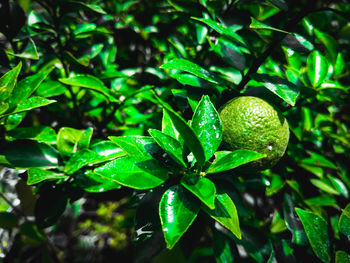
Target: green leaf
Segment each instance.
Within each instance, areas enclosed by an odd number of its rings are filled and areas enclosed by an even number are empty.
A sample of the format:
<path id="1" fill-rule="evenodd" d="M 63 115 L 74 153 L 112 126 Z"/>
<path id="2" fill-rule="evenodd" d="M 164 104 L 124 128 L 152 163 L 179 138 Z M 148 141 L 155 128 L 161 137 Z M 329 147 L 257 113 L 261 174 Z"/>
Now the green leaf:
<path id="1" fill-rule="evenodd" d="M 306 211 L 299 208 L 294 208 L 299 217 L 304 227 L 307 236 L 311 246 L 316 256 L 323 262 L 327 263 L 331 261 L 330 248 L 327 223 L 323 218 L 311 212 Z"/>
<path id="2" fill-rule="evenodd" d="M 215 209 L 211 210 L 205 207 L 203 207 L 204 211 L 210 216 L 233 233 L 238 239 L 241 239 L 241 232 L 239 224 L 239 220 L 237 210 L 235 205 L 231 199 L 226 193 L 221 193 L 223 194 L 216 194 L 215 205 Z"/>
<path id="3" fill-rule="evenodd" d="M 39 86 L 46 78 L 54 68 L 50 66 L 50 68 L 43 70 L 39 72 L 34 75 L 27 77 L 19 82 L 18 83 L 14 88 L 12 94 L 9 99 L 9 104 L 11 109 L 19 106 L 22 104 L 29 104 L 26 101 L 29 96 L 35 92 L 35 91 Z"/>
<path id="4" fill-rule="evenodd" d="M 60 82 L 51 80 L 48 80 L 44 82 L 37 88 L 36 93 L 38 96 L 43 97 L 51 97 L 60 95 L 66 92 L 67 88 L 63 85 Z"/>
<path id="5" fill-rule="evenodd" d="M 147 160 L 153 157 L 153 155 L 157 154 L 159 152 L 160 148 L 152 137 L 143 136 L 135 135 L 130 135 L 128 136 L 121 136 L 117 137 L 113 136 L 108 137 L 110 140 L 118 145 L 129 155 L 133 157 L 138 160 Z"/>
<path id="6" fill-rule="evenodd" d="M 195 157 L 199 165 L 202 166 L 205 162 L 205 155 L 204 150 L 195 132 L 192 127 L 190 127 L 184 119 L 179 115 L 166 103 L 160 99 L 161 98 L 156 97 L 159 102 L 164 108 L 166 110 L 174 125 L 177 130 L 181 135 L 184 140 L 185 145 L 188 147 Z"/>
<path id="7" fill-rule="evenodd" d="M 241 71 L 245 70 L 245 58 L 240 49 L 234 44 L 233 43 L 222 38 L 219 38 L 214 45 L 212 42 L 209 42 L 216 53 L 223 58 L 223 60 L 231 66 Z"/>
<path id="8" fill-rule="evenodd" d="M 90 148 L 93 151 L 101 156 L 102 159 L 103 157 L 105 161 L 109 160 L 126 155 L 126 153 L 119 147 L 114 143 L 110 141 L 99 141 L 99 142 L 92 144 Z"/>
<path id="9" fill-rule="evenodd" d="M 230 240 L 222 233 L 218 231 L 214 231 L 213 234 L 213 246 L 214 254 L 216 261 L 216 263 L 230 263 L 234 262 L 234 256 L 231 250 L 230 244 L 231 240 Z"/>
<path id="10" fill-rule="evenodd" d="M 37 108 L 45 106 L 56 102 L 56 100 L 49 100 L 45 98 L 34 96 L 32 97 L 31 97 L 17 106 L 13 111 L 2 116 L 11 115 L 17 113 L 18 113 L 31 110 Z"/>
<path id="11" fill-rule="evenodd" d="M 93 151 L 92 151 L 88 149 L 83 149 L 73 154 L 65 165 L 64 172 L 69 175 L 70 175 L 74 173 L 83 167 L 87 165 L 95 164 L 99 163 L 105 159 L 99 155 Z"/>
<path id="12" fill-rule="evenodd" d="M 223 25 L 215 21 L 210 19 L 202 18 L 190 17 L 193 19 L 201 22 L 207 25 L 213 29 L 215 31 L 220 34 L 228 37 L 240 44 L 244 46 L 246 46 L 246 44 L 243 38 L 236 33 L 230 28 Z"/>
<path id="13" fill-rule="evenodd" d="M 203 96 L 196 109 L 192 118 L 191 126 L 195 132 L 204 150 L 205 156 L 205 161 L 209 160 L 213 155 L 218 148 L 221 142 L 222 138 L 222 126 L 220 118 L 218 113 L 214 106 L 210 100 L 208 95 Z"/>
<path id="14" fill-rule="evenodd" d="M 338 169 L 336 165 L 325 157 L 324 156 L 311 151 L 307 151 L 307 153 L 311 156 L 303 159 L 302 162 L 304 164 L 312 166 L 328 168 L 337 170 Z"/>
<path id="15" fill-rule="evenodd" d="M 286 102 L 294 107 L 295 103 L 300 91 L 300 88 L 285 79 L 280 78 L 276 76 L 272 76 L 267 74 L 254 74 L 250 77 L 256 81 L 260 82 L 262 85 L 281 98 Z"/>
<path id="16" fill-rule="evenodd" d="M 193 222 L 195 219 L 199 211 L 199 206 L 187 198 L 184 189 L 180 185 L 176 185 L 169 188 L 163 195 L 159 204 L 159 214 L 167 248 L 172 249 L 179 240 Z"/>
<path id="17" fill-rule="evenodd" d="M 165 152 L 169 154 L 169 156 L 181 166 L 185 168 L 187 167 L 187 166 L 182 156 L 183 152 L 183 148 L 179 142 L 177 140 L 170 136 L 159 131 L 154 129 L 150 129 L 149 132 L 150 134 L 157 143 Z"/>
<path id="18" fill-rule="evenodd" d="M 271 30 L 283 33 L 288 34 L 289 32 L 272 27 L 261 22 L 252 17 L 251 18 L 251 24 L 249 26 L 250 28 L 255 29 L 264 29 Z"/>
<path id="19" fill-rule="evenodd" d="M 3 101 L 0 105 L 0 116 L 8 110 L 9 106 L 9 104 L 7 103 L 3 103 Z"/>
<path id="20" fill-rule="evenodd" d="M 59 130 L 57 138 L 57 148 L 61 155 L 61 156 L 66 157 L 82 149 L 87 148 L 89 147 L 91 138 L 93 131 L 92 127 L 85 130 L 80 130 L 72 128 L 67 127 L 63 127 Z"/>
<path id="21" fill-rule="evenodd" d="M 28 176 L 27 183 L 29 185 L 33 185 L 41 182 L 47 180 L 52 180 L 65 179 L 69 177 L 61 173 L 56 173 L 52 171 L 33 167 L 34 168 L 29 168 L 27 172 Z"/>
<path id="22" fill-rule="evenodd" d="M 58 165 L 58 152 L 53 148 L 46 144 L 33 141 L 25 140 L 18 140 L 8 144 L 2 148 L 0 148 L 0 155 L 4 155 L 6 159 L 9 163 L 15 167 L 21 167 L 25 168 L 30 167 L 54 167 Z"/>
<path id="23" fill-rule="evenodd" d="M 314 31 L 314 32 L 316 36 L 322 43 L 326 49 L 327 51 L 327 58 L 334 64 L 335 64 L 337 57 L 338 49 L 338 45 L 337 40 L 332 37 L 332 36 L 321 31 L 315 28 Z"/>
<path id="24" fill-rule="evenodd" d="M 11 130 L 15 128 L 22 122 L 25 117 L 27 112 L 19 112 L 21 113 L 17 113 L 10 115 L 6 118 L 6 122 L 5 125 L 7 131 Z"/>
<path id="25" fill-rule="evenodd" d="M 65 78 L 60 78 L 59 81 L 67 85 L 75 86 L 84 88 L 96 91 L 102 94 L 109 100 L 113 102 L 117 102 L 118 100 L 115 96 L 112 91 L 107 88 L 102 81 L 95 77 L 91 75 L 78 75 L 73 77 Z"/>
<path id="26" fill-rule="evenodd" d="M 317 187 L 322 190 L 330 194 L 338 195 L 341 193 L 336 189 L 335 189 L 333 185 L 326 179 L 321 180 L 315 179 L 310 179 L 310 182 Z"/>
<path id="27" fill-rule="evenodd" d="M 109 162 L 102 166 L 95 169 L 94 171 L 95 173 L 114 181 L 122 185 L 136 189 L 148 189 L 156 187 L 165 182 L 168 178 L 168 171 L 163 168 L 159 166 L 158 162 L 154 159 L 141 160 L 141 161 L 130 156 L 126 156 L 114 160 Z"/>
<path id="28" fill-rule="evenodd" d="M 167 111 L 163 108 L 162 127 L 162 132 L 176 139 L 181 143 L 179 144 L 183 144 L 183 139 L 180 134 L 175 127 L 175 126 L 170 116 Z"/>
<path id="29" fill-rule="evenodd" d="M 29 139 L 33 140 L 50 144 L 55 144 L 57 140 L 57 136 L 55 130 L 48 126 L 32 126 L 34 127 L 18 128 L 14 129 L 8 132 L 8 135 L 16 139 Z"/>
<path id="30" fill-rule="evenodd" d="M 184 59 L 174 59 L 170 61 L 165 63 L 161 66 L 161 68 L 166 69 L 174 69 L 187 72 L 192 74 L 211 83 L 216 84 L 220 84 L 221 81 L 212 73 L 192 62 Z"/>
<path id="31" fill-rule="evenodd" d="M 78 187 L 82 188 L 85 192 L 99 193 L 111 190 L 120 189 L 121 187 L 119 184 L 112 180 L 110 180 L 97 174 L 92 172 L 93 171 L 87 171 L 84 173 L 78 173 L 74 175 L 74 182 Z"/>
<path id="32" fill-rule="evenodd" d="M 350 204 L 348 204 L 343 211 L 339 219 L 338 228 L 339 226 L 339 231 L 343 234 L 348 237 L 350 237 Z"/>
<path id="33" fill-rule="evenodd" d="M 346 64 L 345 59 L 343 53 L 338 53 L 336 59 L 335 67 L 334 72 L 334 76 L 338 76 L 342 74 Z"/>
<path id="34" fill-rule="evenodd" d="M 210 165 L 206 171 L 206 173 L 210 174 L 217 173 L 233 169 L 241 165 L 260 159 L 266 156 L 266 155 L 258 153 L 254 151 L 243 149 L 239 150 L 233 151 L 220 151 L 215 153 L 215 158 L 214 162 Z"/>
<path id="35" fill-rule="evenodd" d="M 338 251 L 336 252 L 335 261 L 335 263 L 350 263 L 350 255 L 344 252 L 345 251 Z"/>
<path id="36" fill-rule="evenodd" d="M 201 201 L 211 209 L 215 209 L 215 202 L 216 190 L 215 185 L 212 181 L 207 178 L 199 176 L 183 176 L 181 180 L 181 184 L 188 190 L 198 197 Z"/>
<path id="37" fill-rule="evenodd" d="M 313 87 L 317 87 L 323 83 L 326 79 L 328 74 L 328 63 L 326 59 L 319 51 L 316 50 L 311 53 L 310 54 L 307 59 L 307 75 L 310 82 Z"/>
<path id="38" fill-rule="evenodd" d="M 3 75 L 0 79 L 0 106 L 2 101 L 3 102 L 7 99 L 8 99 L 12 92 L 14 88 L 19 74 L 22 66 L 22 65 L 21 61 L 17 66 Z M 0 113 L 1 115 L 1 110 Z"/>

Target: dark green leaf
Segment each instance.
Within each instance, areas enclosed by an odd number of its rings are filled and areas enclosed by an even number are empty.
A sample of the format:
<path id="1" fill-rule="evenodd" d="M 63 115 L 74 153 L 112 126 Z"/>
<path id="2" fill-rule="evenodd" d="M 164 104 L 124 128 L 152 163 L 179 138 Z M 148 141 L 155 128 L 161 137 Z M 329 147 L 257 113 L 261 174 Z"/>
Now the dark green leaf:
<path id="1" fill-rule="evenodd" d="M 321 217 L 311 212 L 306 211 L 299 208 L 294 208 L 299 217 L 304 227 L 307 236 L 311 246 L 316 256 L 323 262 L 327 263 L 331 261 L 330 248 L 329 238 L 328 234 L 327 221 Z"/>
<path id="2" fill-rule="evenodd" d="M 176 129 L 174 124 L 172 120 L 166 110 L 163 108 L 162 127 L 162 132 L 176 139 L 181 143 L 179 144 L 183 144 L 183 139 L 179 133 Z"/>
<path id="3" fill-rule="evenodd" d="M 158 162 L 154 159 L 141 160 L 141 161 L 130 156 L 126 156 L 114 160 L 109 162 L 102 166 L 95 169 L 94 172 L 108 179 L 113 180 L 122 185 L 136 189 L 148 189 L 153 188 L 165 182 L 168 179 L 167 170 L 159 166 Z"/>
<path id="4" fill-rule="evenodd" d="M 218 148 L 221 142 L 222 136 L 222 126 L 220 118 L 218 113 L 214 106 L 210 100 L 209 96 L 203 96 L 196 109 L 192 118 L 191 126 L 195 132 L 204 150 L 205 156 L 205 161 L 209 160 L 213 155 Z"/>
<path id="5" fill-rule="evenodd" d="M 0 150 L 0 155 L 4 155 L 8 162 L 15 167 L 24 167 L 22 168 L 31 167 L 54 167 L 58 165 L 58 152 L 53 148 L 46 144 L 33 141 L 18 140 L 8 144 Z"/>
<path id="6" fill-rule="evenodd" d="M 343 211 L 343 212 L 340 217 L 338 227 L 339 227 L 339 231 L 346 236 L 350 237 L 350 204 L 348 204 Z"/>
<path id="7" fill-rule="evenodd" d="M 167 112 L 173 123 L 175 127 L 181 135 L 184 140 L 185 145 L 189 148 L 195 157 L 200 166 L 202 166 L 205 162 L 205 155 L 204 150 L 195 132 L 180 115 L 179 115 L 166 103 L 161 100 L 157 97 L 157 98 L 159 102 L 164 108 Z"/>
<path id="8" fill-rule="evenodd" d="M 263 154 L 258 153 L 254 151 L 242 149 L 243 150 L 229 151 L 220 151 L 215 153 L 215 158 L 214 162 L 210 165 L 206 171 L 207 174 L 217 173 L 229 170 L 235 168 L 239 166 L 265 157 L 265 155 Z"/>
<path id="9" fill-rule="evenodd" d="M 106 160 L 108 160 L 112 159 L 126 155 L 126 153 L 119 147 L 114 143 L 110 141 L 100 141 L 91 145 L 91 150 L 98 154 Z"/>
<path id="10" fill-rule="evenodd" d="M 314 31 L 315 34 L 318 39 L 322 42 L 325 47 L 327 51 L 327 57 L 334 65 L 335 63 L 337 58 L 338 48 L 338 44 L 336 40 L 330 35 L 323 32 L 315 28 Z"/>
<path id="11" fill-rule="evenodd" d="M 215 31 L 220 34 L 228 37 L 244 46 L 246 46 L 246 44 L 242 37 L 240 36 L 231 29 L 213 20 L 204 18 L 200 18 L 192 17 L 192 19 L 197 20 L 209 26 Z"/>
<path id="12" fill-rule="evenodd" d="M 0 104 L 6 100 L 11 94 L 15 86 L 17 79 L 18 76 L 22 66 L 22 65 L 21 61 L 16 67 L 9 71 L 0 78 Z"/>
<path id="13" fill-rule="evenodd" d="M 112 180 L 110 180 L 97 174 L 90 171 L 86 171 L 85 173 L 78 173 L 74 175 L 74 183 L 76 183 L 78 187 L 82 188 L 85 192 L 99 193 L 107 191 L 116 189 L 120 189 L 121 187 L 119 184 Z"/>
<path id="14" fill-rule="evenodd" d="M 285 79 L 280 78 L 276 76 L 272 76 L 267 74 L 255 74 L 251 76 L 254 80 L 259 82 L 265 87 L 291 105 L 294 106 L 295 104 L 300 91 L 300 88 Z"/>
<path id="15" fill-rule="evenodd" d="M 315 50 L 308 56 L 307 61 L 307 75 L 310 82 L 313 87 L 317 87 L 323 83 L 325 81 L 328 74 L 328 63 L 326 59 L 319 51 Z"/>
<path id="16" fill-rule="evenodd" d="M 184 59 L 174 59 L 162 65 L 161 68 L 166 69 L 174 69 L 183 71 L 188 72 L 200 78 L 212 83 L 216 84 L 220 84 L 220 80 L 212 73 L 192 62 Z"/>
<path id="17" fill-rule="evenodd" d="M 288 6 L 285 0 L 267 0 L 271 3 L 280 9 L 284 11 L 287 11 L 288 10 Z"/>
<path id="18" fill-rule="evenodd" d="M 337 170 L 338 169 L 336 165 L 325 157 L 324 156 L 311 151 L 307 151 L 310 156 L 311 157 L 305 158 L 302 161 L 302 163 L 313 166 L 319 167 L 323 167 Z"/>
<path id="19" fill-rule="evenodd" d="M 236 207 L 230 197 L 225 193 L 221 194 L 216 194 L 215 205 L 215 209 L 211 210 L 205 207 L 203 207 L 204 211 L 210 216 L 218 222 L 229 230 L 239 239 L 241 239 L 241 232 L 239 224 L 239 220 Z"/>
<path id="20" fill-rule="evenodd" d="M 159 213 L 161 221 L 162 228 L 167 246 L 171 250 L 195 219 L 199 211 L 199 206 L 187 199 L 184 190 L 181 186 L 177 185 L 169 188 L 163 195 L 159 205 Z"/>
<path id="21" fill-rule="evenodd" d="M 52 180 L 65 179 L 69 177 L 61 173 L 56 173 L 52 171 L 33 167 L 34 168 L 29 168 L 27 172 L 28 174 L 27 184 L 30 185 L 36 184 L 46 180 Z"/>
<path id="22" fill-rule="evenodd" d="M 215 209 L 215 202 L 216 190 L 215 185 L 212 181 L 207 178 L 199 176 L 200 177 L 196 176 L 192 177 L 183 176 L 181 182 L 181 183 L 184 187 L 195 195 L 206 205 L 211 209 Z"/>
<path id="23" fill-rule="evenodd" d="M 6 229 L 11 229 L 17 226 L 18 226 L 19 221 L 17 217 L 13 214 L 8 212 L 0 212 L 0 230 L 1 228 Z"/>
<path id="24" fill-rule="evenodd" d="M 216 263 L 230 263 L 234 262 L 234 258 L 230 245 L 230 240 L 222 233 L 218 231 L 214 231 L 213 236 L 213 246 L 214 254 L 216 261 Z"/>
<path id="25" fill-rule="evenodd" d="M 179 142 L 177 140 L 170 136 L 160 131 L 154 129 L 150 129 L 149 132 L 150 134 L 153 138 L 164 151 L 168 153 L 170 157 L 180 165 L 186 168 L 187 166 L 182 156 L 183 152 L 183 148 Z"/>
<path id="26" fill-rule="evenodd" d="M 33 140 L 50 144 L 55 144 L 57 140 L 57 136 L 55 130 L 48 126 L 36 126 L 38 127 L 33 126 L 35 127 L 17 128 L 12 130 L 8 132 L 8 135 L 16 139 L 29 139 Z"/>

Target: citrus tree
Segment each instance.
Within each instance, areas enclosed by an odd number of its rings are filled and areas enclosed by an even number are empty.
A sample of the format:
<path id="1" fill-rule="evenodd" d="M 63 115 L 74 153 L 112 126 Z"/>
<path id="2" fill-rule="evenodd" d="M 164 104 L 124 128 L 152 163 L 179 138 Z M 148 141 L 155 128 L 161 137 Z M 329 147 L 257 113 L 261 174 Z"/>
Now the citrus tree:
<path id="1" fill-rule="evenodd" d="M 126 262 L 350 262 L 349 239 L 350 234 L 349 177 L 349 46 L 350 5 L 345 1 L 298 1 L 278 0 L 254 1 L 214 0 L 108 1 L 2 0 L 0 4 L 0 162 L 0 262 L 108 262 L 116 257 Z"/>

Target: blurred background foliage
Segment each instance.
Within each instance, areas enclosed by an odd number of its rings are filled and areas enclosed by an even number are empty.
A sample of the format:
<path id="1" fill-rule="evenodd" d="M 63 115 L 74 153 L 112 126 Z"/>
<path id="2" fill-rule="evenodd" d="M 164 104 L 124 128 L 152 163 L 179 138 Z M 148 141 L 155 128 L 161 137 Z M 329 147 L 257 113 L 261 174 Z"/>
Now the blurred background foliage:
<path id="1" fill-rule="evenodd" d="M 163 0 L 159 1 L 139 0 L 111 1 L 36 0 L 0 0 L 0 163 L 0 262 L 110 262 L 118 259 L 127 262 L 350 262 L 349 239 L 350 219 L 349 196 L 350 114 L 349 77 L 350 5 L 347 1 L 231 0 Z M 278 106 L 287 118 L 292 133 L 286 155 L 274 168 L 255 174 L 243 175 L 235 170 L 220 175 L 218 184 L 227 192 L 236 205 L 240 221 L 242 236 L 240 241 L 224 228 L 213 223 L 202 213 L 173 250 L 166 250 L 158 213 L 158 203 L 165 190 L 162 186 L 146 191 L 132 190 L 95 174 L 93 168 L 97 165 L 126 154 L 106 137 L 111 136 L 148 135 L 148 128 L 161 129 L 162 108 L 152 91 L 189 121 L 202 95 L 209 95 L 217 109 L 231 98 L 241 95 L 251 95 L 263 98 Z M 309 222 L 320 222 L 315 230 Z"/>

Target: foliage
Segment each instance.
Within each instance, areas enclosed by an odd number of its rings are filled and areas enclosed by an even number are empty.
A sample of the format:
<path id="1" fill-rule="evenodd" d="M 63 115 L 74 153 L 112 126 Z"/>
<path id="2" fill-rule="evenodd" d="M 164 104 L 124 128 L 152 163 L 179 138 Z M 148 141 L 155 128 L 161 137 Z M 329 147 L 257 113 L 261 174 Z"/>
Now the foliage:
<path id="1" fill-rule="evenodd" d="M 345 1 L 299 1 L 280 0 L 252 1 L 214 0 L 108 1 L 2 0 L 0 4 L 0 189 L 0 258 L 7 262 L 85 262 L 88 254 L 90 262 L 102 262 L 115 257 L 124 258 L 124 262 L 277 262 L 348 262 L 350 257 L 349 245 L 350 223 L 349 191 L 350 185 L 348 162 L 350 150 L 349 124 L 349 29 L 350 5 Z M 286 154 L 275 167 L 258 173 L 240 174 L 239 166 L 264 157 L 259 153 L 243 149 L 228 151 L 221 145 L 222 125 L 217 110 L 228 100 L 241 95 L 256 96 L 269 101 L 282 111 L 290 126 L 291 136 Z"/>

